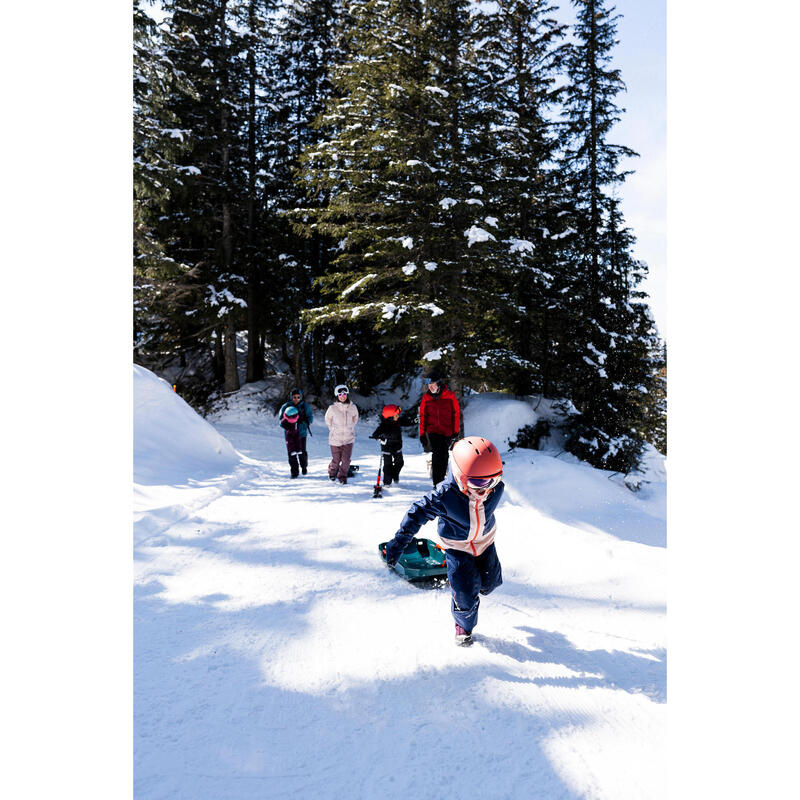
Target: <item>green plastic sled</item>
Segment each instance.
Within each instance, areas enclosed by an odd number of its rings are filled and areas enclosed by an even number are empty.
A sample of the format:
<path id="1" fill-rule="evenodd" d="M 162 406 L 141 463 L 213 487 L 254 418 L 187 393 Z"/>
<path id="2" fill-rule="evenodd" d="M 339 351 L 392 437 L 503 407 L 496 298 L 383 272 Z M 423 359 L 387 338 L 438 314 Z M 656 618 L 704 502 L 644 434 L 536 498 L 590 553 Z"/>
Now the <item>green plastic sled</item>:
<path id="1" fill-rule="evenodd" d="M 408 545 L 392 568 L 408 581 L 413 581 L 445 576 L 447 575 L 444 551 L 434 542 L 428 539 L 414 538 Z M 378 545 L 381 558 L 385 561 L 383 550 L 388 542 L 384 542 Z"/>

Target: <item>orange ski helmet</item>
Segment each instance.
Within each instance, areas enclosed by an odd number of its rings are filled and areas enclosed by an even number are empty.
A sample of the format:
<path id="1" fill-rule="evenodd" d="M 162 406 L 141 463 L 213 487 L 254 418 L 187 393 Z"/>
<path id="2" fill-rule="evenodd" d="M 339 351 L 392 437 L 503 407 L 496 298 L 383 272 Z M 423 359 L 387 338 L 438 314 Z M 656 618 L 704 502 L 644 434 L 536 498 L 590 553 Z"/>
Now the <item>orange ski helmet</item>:
<path id="1" fill-rule="evenodd" d="M 396 414 L 400 414 L 402 411 L 401 407 L 395 404 L 387 404 L 382 408 L 381 416 L 385 419 L 391 418 Z"/>
<path id="2" fill-rule="evenodd" d="M 453 446 L 450 456 L 451 469 L 454 477 L 461 491 L 465 493 L 470 489 L 481 494 L 495 487 L 502 477 L 503 467 L 501 458 L 498 450 L 490 441 L 482 437 L 471 436 L 460 440 Z"/>

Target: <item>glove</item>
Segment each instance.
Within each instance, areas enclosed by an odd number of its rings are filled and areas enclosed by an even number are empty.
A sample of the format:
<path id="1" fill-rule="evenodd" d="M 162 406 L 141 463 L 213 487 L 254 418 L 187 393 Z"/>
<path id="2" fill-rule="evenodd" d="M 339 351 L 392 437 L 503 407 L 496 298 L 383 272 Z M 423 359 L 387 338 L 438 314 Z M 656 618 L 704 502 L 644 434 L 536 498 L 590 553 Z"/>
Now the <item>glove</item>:
<path id="1" fill-rule="evenodd" d="M 386 437 L 381 436 L 378 440 L 381 445 L 384 446 L 386 445 L 387 441 Z"/>
<path id="2" fill-rule="evenodd" d="M 420 435 L 420 440 L 423 447 L 424 452 L 427 453 L 431 452 L 430 444 L 428 438 L 429 437 L 425 434 Z"/>

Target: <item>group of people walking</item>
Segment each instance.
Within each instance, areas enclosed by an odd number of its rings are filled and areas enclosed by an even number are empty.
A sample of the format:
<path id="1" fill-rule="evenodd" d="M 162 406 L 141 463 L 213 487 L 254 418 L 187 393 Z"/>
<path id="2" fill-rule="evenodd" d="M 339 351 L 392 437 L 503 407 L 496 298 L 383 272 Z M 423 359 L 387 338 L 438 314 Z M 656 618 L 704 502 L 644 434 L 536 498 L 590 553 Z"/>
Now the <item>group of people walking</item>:
<path id="1" fill-rule="evenodd" d="M 480 596 L 488 594 L 502 584 L 502 572 L 494 542 L 496 527 L 494 512 L 503 494 L 503 464 L 496 447 L 484 437 L 460 438 L 461 410 L 457 397 L 444 382 L 442 375 L 434 369 L 426 377 L 426 389 L 419 405 L 419 435 L 424 451 L 431 454 L 431 473 L 434 489 L 411 505 L 393 539 L 385 545 L 384 556 L 390 566 L 399 559 L 423 524 L 438 518 L 438 536 L 444 550 L 451 593 L 451 613 L 455 623 L 455 643 L 461 646 L 472 644 L 472 631 L 477 623 Z M 335 400 L 326 410 L 325 421 L 328 428 L 331 459 L 327 469 L 329 480 L 347 483 L 359 413 L 344 383 L 334 388 Z M 278 413 L 284 430 L 292 479 L 307 474 L 308 457 L 305 445 L 314 413 L 297 387 Z M 370 436 L 380 443 L 383 484 L 388 486 L 398 481 L 404 462 L 402 450 L 401 408 L 393 403 L 383 407 L 380 422 Z M 451 466 L 451 476 L 446 481 L 448 462 Z"/>
<path id="2" fill-rule="evenodd" d="M 433 370 L 425 377 L 426 389 L 420 402 L 419 417 L 419 435 L 424 451 L 431 454 L 431 475 L 434 486 L 440 483 L 446 476 L 449 449 L 459 437 L 461 414 L 458 399 L 445 383 L 439 371 Z M 338 384 L 334 390 L 335 400 L 327 408 L 324 419 L 328 428 L 331 459 L 327 469 L 329 480 L 347 484 L 355 437 L 355 428 L 359 418 L 358 408 L 350 399 L 348 385 Z M 282 405 L 279 414 L 280 425 L 284 428 L 291 478 L 297 478 L 301 473 L 306 476 L 308 466 L 307 439 L 313 419 L 313 411 L 300 388 L 293 388 L 289 401 Z M 397 482 L 404 463 L 403 452 L 402 431 L 399 421 L 402 409 L 394 404 L 387 404 L 382 410 L 380 423 L 369 437 L 380 442 L 382 461 L 382 479 L 385 487 Z"/>

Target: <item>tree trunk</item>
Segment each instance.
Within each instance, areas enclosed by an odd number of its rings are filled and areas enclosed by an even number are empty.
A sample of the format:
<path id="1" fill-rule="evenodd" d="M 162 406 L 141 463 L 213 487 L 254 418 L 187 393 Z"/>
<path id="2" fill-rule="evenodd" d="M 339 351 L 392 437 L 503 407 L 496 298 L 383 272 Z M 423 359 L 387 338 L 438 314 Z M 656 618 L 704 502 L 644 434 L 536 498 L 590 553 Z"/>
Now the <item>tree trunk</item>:
<path id="1" fill-rule="evenodd" d="M 457 348 L 455 349 L 451 363 L 451 373 L 446 382 L 451 390 L 456 396 L 460 405 L 462 404 L 463 392 L 463 384 L 461 372 L 461 357 Z M 457 433 L 463 436 L 464 430 L 464 415 L 462 406 L 460 417 L 460 428 Z"/>
<path id="2" fill-rule="evenodd" d="M 236 341 L 236 328 L 232 316 L 229 315 L 226 323 L 224 347 L 225 377 L 223 390 L 227 393 L 237 391 L 240 387 L 237 362 Z"/>
<path id="3" fill-rule="evenodd" d="M 597 154 L 598 148 L 597 95 L 598 91 L 596 70 L 597 66 L 596 41 L 597 34 L 595 21 L 594 4 L 591 3 L 591 40 L 589 45 L 591 102 L 590 109 L 590 143 L 589 147 L 590 165 L 590 200 L 591 204 L 590 237 L 591 270 L 590 281 L 590 307 L 592 316 L 596 315 L 599 298 L 599 277 L 598 240 L 600 223 L 599 218 L 599 203 L 598 199 L 599 185 Z"/>
<path id="4" fill-rule="evenodd" d="M 297 384 L 302 384 L 302 352 L 303 336 L 302 325 L 298 325 L 297 330 L 297 336 L 294 348 L 294 374 Z"/>
<path id="5" fill-rule="evenodd" d="M 247 296 L 247 321 L 248 341 L 246 382 L 262 380 L 264 376 L 263 355 L 260 351 L 260 339 L 258 327 L 257 300 L 257 269 L 254 256 L 255 246 L 255 206 L 256 198 L 255 183 L 257 162 L 256 155 L 256 68 L 254 48 L 255 23 L 255 0 L 250 0 L 249 9 L 249 33 L 247 59 L 248 81 L 248 145 L 247 150 L 248 170 L 247 220 L 246 262 L 248 279 Z"/>
<path id="6" fill-rule="evenodd" d="M 232 241 L 232 224 L 230 200 L 229 173 L 230 148 L 229 109 L 227 103 L 222 103 L 220 114 L 221 140 L 221 179 L 223 196 L 222 207 L 222 240 L 223 274 L 229 274 L 232 269 L 233 254 Z M 236 328 L 233 317 L 233 308 L 228 313 L 226 322 L 224 347 L 225 355 L 225 367 L 224 392 L 231 392 L 240 389 L 236 352 Z M 222 1 L 220 11 L 221 62 L 224 66 L 227 50 L 226 19 L 226 0 Z M 228 87 L 228 75 L 226 65 L 221 70 L 222 93 L 223 99 L 227 101 Z"/>
<path id="7" fill-rule="evenodd" d="M 248 284 L 247 304 L 247 332 L 248 340 L 246 382 L 252 382 L 264 380 L 264 366 L 262 337 L 259 330 L 258 317 L 256 312 L 257 300 L 256 291 L 252 279 Z"/>
<path id="8" fill-rule="evenodd" d="M 223 347 L 223 339 L 222 330 L 220 327 L 216 332 L 213 342 L 213 351 L 212 362 L 214 377 L 217 384 L 223 383 L 225 374 L 225 359 Z"/>
<path id="9" fill-rule="evenodd" d="M 549 397 L 550 393 L 550 382 L 551 378 L 550 359 L 550 349 L 551 351 L 549 317 L 548 310 L 546 306 L 543 312 L 542 329 L 541 359 L 542 393 L 545 397 Z"/>

